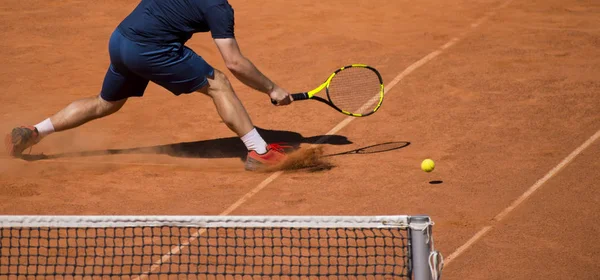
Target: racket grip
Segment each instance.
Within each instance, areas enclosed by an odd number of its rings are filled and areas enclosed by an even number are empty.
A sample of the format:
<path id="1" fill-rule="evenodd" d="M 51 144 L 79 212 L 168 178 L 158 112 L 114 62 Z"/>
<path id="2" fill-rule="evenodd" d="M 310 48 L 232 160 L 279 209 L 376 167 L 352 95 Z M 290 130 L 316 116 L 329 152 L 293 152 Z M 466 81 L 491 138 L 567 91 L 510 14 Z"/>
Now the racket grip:
<path id="1" fill-rule="evenodd" d="M 294 101 L 300 100 L 304 100 L 309 99 L 308 95 L 305 91 L 305 93 L 301 93 L 291 94 L 291 96 Z M 274 105 L 277 105 L 277 102 L 275 100 L 271 99 L 271 103 Z"/>
<path id="2" fill-rule="evenodd" d="M 304 100 L 309 99 L 309 97 L 307 93 L 305 92 L 306 93 L 301 93 L 291 94 L 292 97 L 294 101 L 300 100 Z"/>

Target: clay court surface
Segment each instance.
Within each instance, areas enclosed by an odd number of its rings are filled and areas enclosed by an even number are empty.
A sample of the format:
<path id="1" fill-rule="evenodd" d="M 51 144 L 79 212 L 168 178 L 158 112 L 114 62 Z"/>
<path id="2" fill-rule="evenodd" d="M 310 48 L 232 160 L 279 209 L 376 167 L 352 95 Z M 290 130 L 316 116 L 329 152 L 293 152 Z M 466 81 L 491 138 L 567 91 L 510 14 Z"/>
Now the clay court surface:
<path id="1" fill-rule="evenodd" d="M 386 85 L 414 63 L 437 50 L 442 52 L 406 75 L 388 90 L 381 111 L 367 118 L 355 119 L 320 145 L 328 155 L 384 142 L 410 142 L 406 147 L 383 153 L 333 156 L 328 158 L 335 167 L 329 170 L 285 172 L 237 207 L 231 206 L 272 174 L 243 171 L 244 146 L 220 120 L 210 99 L 198 94 L 176 97 L 152 83 L 143 98 L 131 99 L 119 113 L 68 132 L 51 135 L 31 150 L 32 155 L 44 153 L 53 159 L 30 161 L 3 157 L 0 162 L 0 214 L 78 215 L 218 215 L 230 208 L 228 215 L 430 215 L 434 222 L 435 247 L 447 258 L 485 226 L 492 228 L 448 263 L 443 273 L 443 279 L 600 279 L 600 245 L 594 240 L 600 231 L 600 141 L 593 141 L 499 222 L 492 220 L 600 130 L 600 3 L 591 0 L 501 1 L 492 0 L 358 1 L 262 1 L 258 4 L 231 0 L 236 13 L 236 33 L 244 54 L 272 79 L 291 92 L 315 88 L 332 70 L 349 63 L 365 63 L 380 69 Z M 38 123 L 73 100 L 98 94 L 108 63 L 107 40 L 116 25 L 134 8 L 138 1 L 4 1 L 0 5 L 0 89 L 0 130 L 7 132 L 15 125 Z M 297 102 L 287 107 L 273 107 L 266 96 L 247 88 L 226 71 L 254 121 L 269 142 L 291 142 L 306 148 L 346 118 L 316 101 Z M 196 34 L 188 44 L 216 68 L 226 69 L 208 34 Z M 435 159 L 436 171 L 427 174 L 418 168 L 424 158 Z"/>

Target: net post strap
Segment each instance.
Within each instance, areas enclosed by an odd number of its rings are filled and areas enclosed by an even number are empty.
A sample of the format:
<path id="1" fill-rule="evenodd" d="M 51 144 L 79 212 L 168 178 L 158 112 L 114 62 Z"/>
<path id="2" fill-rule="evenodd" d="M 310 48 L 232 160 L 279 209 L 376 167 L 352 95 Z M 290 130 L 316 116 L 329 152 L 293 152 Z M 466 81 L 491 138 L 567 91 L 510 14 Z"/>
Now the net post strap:
<path id="1" fill-rule="evenodd" d="M 427 257 L 427 266 L 428 266 L 430 275 L 425 276 L 427 277 L 422 279 L 428 279 L 439 280 L 441 277 L 441 273 L 443 269 L 443 257 L 440 252 L 435 250 L 433 237 L 432 230 L 434 223 L 429 216 L 413 216 L 409 218 L 410 229 L 413 230 L 413 236 L 419 232 L 426 237 L 424 241 L 427 247 L 426 251 L 428 252 Z M 419 277 L 415 279 L 421 279 L 422 278 Z M 416 246 L 422 245 L 421 243 Z M 417 240 L 421 240 L 418 237 Z M 419 259 L 414 261 L 420 261 Z"/>
<path id="2" fill-rule="evenodd" d="M 433 280 L 437 280 L 441 279 L 441 273 L 443 269 L 444 263 L 442 254 L 439 252 L 434 250 L 430 252 L 429 260 L 429 264 L 431 272 L 432 278 Z"/>

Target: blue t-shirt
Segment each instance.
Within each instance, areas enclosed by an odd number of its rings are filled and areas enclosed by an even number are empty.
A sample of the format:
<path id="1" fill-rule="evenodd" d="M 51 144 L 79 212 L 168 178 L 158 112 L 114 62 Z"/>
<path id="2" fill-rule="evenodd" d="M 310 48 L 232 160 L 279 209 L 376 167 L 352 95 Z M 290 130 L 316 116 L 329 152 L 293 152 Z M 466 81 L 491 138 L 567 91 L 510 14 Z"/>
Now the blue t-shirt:
<path id="1" fill-rule="evenodd" d="M 151 43 L 184 43 L 190 39 L 194 33 L 203 32 L 210 32 L 213 38 L 234 38 L 234 11 L 230 4 L 225 0 L 141 0 L 137 7 L 122 21 L 118 27 L 121 33 L 126 37 L 136 42 Z"/>

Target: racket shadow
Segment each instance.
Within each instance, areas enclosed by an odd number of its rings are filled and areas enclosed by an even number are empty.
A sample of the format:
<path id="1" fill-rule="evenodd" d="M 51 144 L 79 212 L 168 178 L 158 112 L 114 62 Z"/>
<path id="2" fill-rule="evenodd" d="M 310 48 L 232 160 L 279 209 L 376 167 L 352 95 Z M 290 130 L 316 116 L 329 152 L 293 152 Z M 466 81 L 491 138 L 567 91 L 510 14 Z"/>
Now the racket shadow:
<path id="1" fill-rule="evenodd" d="M 322 155 L 321 157 L 323 158 L 327 157 L 331 157 L 343 155 L 362 154 L 372 154 L 379 153 L 388 152 L 401 149 L 407 147 L 412 143 L 405 141 L 397 141 L 395 142 L 387 142 L 363 147 L 356 149 L 338 153 Z"/>
<path id="2" fill-rule="evenodd" d="M 396 142 L 387 142 L 363 147 L 343 152 L 331 154 L 321 154 L 322 150 L 318 148 L 314 149 L 310 148 L 299 153 L 292 157 L 295 160 L 291 160 L 283 169 L 287 171 L 292 170 L 306 170 L 309 172 L 318 172 L 332 170 L 336 165 L 325 159 L 330 157 L 355 154 L 373 154 L 393 151 L 404 148 L 410 145 L 410 142 L 402 141 L 398 141 Z"/>

